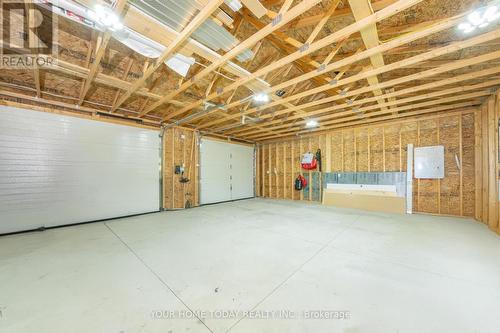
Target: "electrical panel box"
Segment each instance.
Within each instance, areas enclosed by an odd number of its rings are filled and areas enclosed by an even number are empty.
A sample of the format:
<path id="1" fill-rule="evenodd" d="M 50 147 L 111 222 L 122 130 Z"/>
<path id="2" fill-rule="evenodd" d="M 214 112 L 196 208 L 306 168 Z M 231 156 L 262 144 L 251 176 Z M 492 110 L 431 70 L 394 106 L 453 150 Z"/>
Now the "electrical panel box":
<path id="1" fill-rule="evenodd" d="M 440 179 L 444 178 L 444 146 L 438 146 L 418 147 L 414 149 L 414 170 L 415 178 L 420 179 Z"/>

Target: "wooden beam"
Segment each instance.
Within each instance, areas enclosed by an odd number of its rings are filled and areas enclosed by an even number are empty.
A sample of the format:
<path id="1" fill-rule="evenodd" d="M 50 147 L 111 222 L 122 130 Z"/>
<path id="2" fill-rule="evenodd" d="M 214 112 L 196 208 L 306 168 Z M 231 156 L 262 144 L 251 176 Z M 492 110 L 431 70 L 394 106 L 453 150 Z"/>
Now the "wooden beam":
<path id="1" fill-rule="evenodd" d="M 375 69 L 357 74 L 336 82 L 336 87 L 361 80 L 374 75 L 379 74 L 424 61 L 465 48 L 500 37 L 500 29 L 477 36 L 468 40 L 459 42 L 421 54 Z M 474 58 L 461 60 L 429 70 L 382 83 L 376 86 L 365 87 L 343 95 L 329 97 L 292 108 L 290 108 L 285 111 L 280 111 L 277 113 L 292 112 L 290 111 L 304 110 L 305 108 L 338 100 L 344 98 L 371 91 L 376 88 L 381 89 L 386 88 L 404 82 L 408 82 L 424 77 L 431 76 L 458 68 L 499 58 L 500 53 L 493 52 L 486 55 L 479 56 Z M 285 98 L 281 101 L 289 101 L 326 90 L 331 89 L 332 85 L 325 85 Z M 261 111 L 280 104 L 281 103 L 274 101 L 258 108 Z M 207 122 L 202 126 L 206 127 L 219 123 L 217 121 Z M 255 107 L 244 112 L 244 114 L 251 114 L 257 111 Z"/>
<path id="2" fill-rule="evenodd" d="M 244 41 L 240 43 L 216 61 L 214 62 L 195 77 L 192 77 L 190 81 L 185 82 L 181 87 L 163 97 L 162 99 L 155 103 L 144 112 L 142 116 L 152 111 L 167 101 L 172 99 L 176 96 L 190 87 L 195 81 L 203 78 L 217 68 L 236 56 L 247 48 L 251 47 L 263 38 L 286 24 L 306 11 L 317 4 L 321 0 L 303 0 L 293 8 L 282 16 L 281 20 L 272 22 L 252 36 Z M 211 94 L 209 98 L 214 98 L 227 91 L 224 90 L 215 94 Z M 249 82 L 252 78 L 245 77 L 235 82 Z M 194 105 L 190 106 L 190 110 L 195 107 L 202 105 L 203 101 L 199 101 Z"/>
<path id="3" fill-rule="evenodd" d="M 438 115 L 439 113 L 450 114 L 457 112 L 459 110 L 463 110 L 467 112 L 474 112 L 481 103 L 481 100 L 473 101 L 441 106 L 402 113 L 399 115 L 390 114 L 385 116 L 374 118 L 365 119 L 352 121 L 344 123 L 332 125 L 324 128 L 322 131 L 328 131 L 338 129 L 352 128 L 354 126 L 360 126 L 365 125 L 369 126 L 386 122 L 394 122 L 394 118 L 398 121 L 405 121 L 410 118 L 418 118 L 423 117 L 427 114 L 434 114 Z M 300 135 L 298 136 L 316 134 L 316 131 L 303 131 L 298 133 L 294 132 L 293 136 Z M 284 138 L 285 136 L 280 137 L 269 137 L 260 139 L 259 141 L 264 142 L 265 141 Z M 289 135 L 285 137 L 291 137 L 290 133 Z"/>
<path id="4" fill-rule="evenodd" d="M 306 44 L 310 44 L 314 41 L 325 25 L 334 13 L 336 10 L 340 2 L 340 0 L 335 0 L 330 4 L 330 8 L 328 10 L 319 21 L 316 25 L 308 38 L 305 43 Z"/>
<path id="5" fill-rule="evenodd" d="M 349 0 L 349 3 L 354 16 L 357 21 L 374 14 L 374 13 L 369 0 Z M 360 31 L 361 36 L 366 49 L 377 47 L 380 43 L 378 35 L 376 24 L 371 24 Z M 378 53 L 371 56 L 370 59 L 373 68 L 383 67 L 385 65 L 382 53 Z M 367 77 L 368 85 L 376 85 L 380 83 L 377 76 Z M 376 96 L 382 95 L 382 91 L 380 89 L 376 89 L 371 92 Z M 384 99 L 382 98 L 376 100 L 380 104 L 384 104 Z"/>
<path id="6" fill-rule="evenodd" d="M 419 94 L 415 96 L 409 97 L 395 101 L 385 103 L 384 106 L 395 108 L 400 104 L 404 104 L 414 102 L 420 100 L 433 98 L 451 94 L 458 94 L 463 92 L 491 87 L 498 85 L 500 85 L 500 79 L 493 79 L 495 80 L 486 81 L 478 84 L 445 89 L 430 93 Z M 353 104 L 344 104 L 329 108 L 308 112 L 309 116 L 313 117 L 318 121 L 324 118 L 331 118 L 340 117 L 352 113 Z M 495 68 L 481 71 L 469 74 L 462 75 L 455 78 L 455 82 L 490 74 L 494 71 L 500 73 L 500 66 Z M 440 83 L 443 86 L 449 84 L 450 80 L 444 80 L 429 84 L 419 87 L 419 91 L 426 90 L 425 87 L 439 86 Z M 384 95 L 384 97 L 390 96 L 388 97 L 399 96 L 411 92 L 412 88 L 408 88 L 397 92 Z M 281 128 L 287 127 L 287 125 L 274 126 L 273 125 L 278 124 L 278 121 L 265 122 L 267 126 L 273 126 L 272 129 L 275 131 Z M 363 107 L 358 109 L 361 112 L 377 109 L 376 105 Z M 355 104 L 359 105 L 374 101 L 375 97 L 370 97 Z M 340 110 L 347 110 L 331 114 L 332 111 L 337 111 Z M 241 135 L 245 131 L 237 131 L 237 133 Z M 317 116 L 315 115 L 325 114 L 329 113 L 325 116 Z M 297 118 L 293 116 L 288 118 L 290 120 Z"/>
<path id="7" fill-rule="evenodd" d="M 33 4 L 27 1 L 25 4 L 26 15 L 28 18 L 29 26 L 33 31 L 30 30 L 28 33 L 29 44 L 33 49 L 35 45 L 37 49 L 40 47 L 39 40 L 36 36 L 37 28 L 36 20 L 33 9 Z M 33 69 L 33 75 L 35 83 L 35 87 L 37 96 L 39 99 L 41 96 L 41 90 L 40 71 L 39 67 L 35 62 Z"/>
<path id="8" fill-rule="evenodd" d="M 264 90 L 265 93 L 271 93 L 302 81 L 309 80 L 314 77 L 347 66 L 364 59 L 368 58 L 373 55 L 400 46 L 418 39 L 449 28 L 459 22 L 459 18 L 455 17 L 450 19 L 444 20 L 439 23 L 421 31 L 399 37 L 383 44 L 335 62 L 327 66 L 321 71 L 313 71 L 305 74 Z M 339 81 L 334 85 L 328 84 L 291 96 L 282 99 L 282 103 L 292 101 L 302 96 L 306 96 L 315 93 L 335 88 L 339 86 Z M 381 68 L 373 69 L 370 74 L 363 77 L 363 79 L 367 77 L 383 73 L 390 64 Z M 278 102 L 273 102 L 259 107 L 259 111 L 281 104 Z M 226 106 L 227 109 L 240 105 L 240 101 L 236 101 Z M 416 63 L 425 60 L 413 57 Z M 249 113 L 256 112 L 255 108 L 246 111 Z M 182 109 L 186 109 L 194 105 L 192 104 Z M 462 42 L 453 44 L 456 45 L 461 45 Z M 428 59 L 433 58 L 427 54 Z M 499 37 L 495 34 L 494 39 Z M 234 86 L 230 85 L 228 89 Z M 407 61 L 406 65 L 410 64 Z M 367 19 L 358 22 L 362 22 Z M 360 77 L 359 75 L 356 80 Z"/>
<path id="9" fill-rule="evenodd" d="M 496 96 L 492 96 L 487 102 L 487 134 L 488 146 L 487 150 L 488 154 L 487 162 L 488 168 L 488 189 L 489 187 L 488 196 L 488 224 L 490 228 L 496 229 L 497 227 L 498 212 L 497 208 L 498 198 L 498 175 L 497 171 L 498 157 L 498 152 L 497 147 L 498 137 L 497 133 L 498 127 L 498 119 L 496 107 Z"/>
<path id="10" fill-rule="evenodd" d="M 218 93 L 224 93 L 232 90 L 271 71 L 286 65 L 302 57 L 343 39 L 369 25 L 389 17 L 422 1 L 423 0 L 399 0 L 399 1 L 379 12 L 344 28 L 320 40 L 311 44 L 307 49 L 303 49 L 289 55 L 258 71 L 253 73 L 245 78 L 240 79 L 223 89 Z M 281 27 L 283 22 L 288 22 L 293 13 L 304 12 L 304 5 L 310 1 L 304 0 L 298 4 L 283 16 L 282 21 L 274 26 L 270 24 L 248 39 L 256 38 L 260 39 L 266 36 L 278 27 Z M 201 105 L 204 101 L 197 101 L 182 109 L 174 113 L 169 114 L 164 117 L 165 121 Z M 183 89 L 179 89 L 164 97 L 165 100 L 171 99 L 191 85 L 186 85 Z M 219 94 L 212 94 L 206 99 L 211 99 L 216 98 Z M 158 102 L 148 110 L 151 111 L 162 103 Z M 246 41 L 238 45 L 245 45 Z M 213 70 L 210 65 L 207 69 Z M 252 41 L 252 45 L 256 42 L 257 41 Z M 314 5 L 318 2 L 314 0 Z"/>
<path id="11" fill-rule="evenodd" d="M 159 122 L 132 116 L 128 116 L 115 114 L 111 114 L 110 112 L 88 107 L 83 106 L 79 106 L 74 103 L 67 103 L 54 100 L 49 100 L 44 98 L 40 98 L 33 96 L 22 94 L 0 89 L 0 95 L 8 96 L 9 97 L 32 102 L 36 102 L 38 104 L 44 104 L 52 106 L 66 109 L 73 110 L 72 114 L 80 113 L 85 112 L 90 115 L 94 119 L 99 119 L 99 115 L 110 115 L 113 119 L 120 120 L 126 120 L 127 124 L 138 125 L 144 124 L 145 125 L 154 125 L 156 128 L 160 126 Z M 10 102 L 0 100 L 0 104 L 4 103 L 7 104 Z M 100 117 L 104 120 L 105 117 Z M 61 110 L 62 113 L 66 111 Z"/>
<path id="12" fill-rule="evenodd" d="M 257 18 L 261 18 L 263 16 L 267 14 L 267 9 L 257 0 L 241 0 L 245 7 L 247 7 Z"/>
<path id="13" fill-rule="evenodd" d="M 131 69 L 135 59 L 131 58 L 128 63 L 121 79 L 125 81 Z M 120 90 L 117 90 L 113 99 L 112 106 L 111 110 L 113 110 L 119 96 L 120 92 Z"/>
<path id="14" fill-rule="evenodd" d="M 290 24 L 290 28 L 294 28 L 298 29 L 314 25 L 318 23 L 322 18 L 324 14 L 318 14 L 302 18 Z M 374 11 L 379 11 L 395 3 L 398 0 L 378 0 L 373 2 L 372 6 Z M 346 6 L 341 9 L 336 11 L 332 18 L 340 18 L 353 15 L 350 7 Z"/>
<path id="15" fill-rule="evenodd" d="M 221 5 L 224 0 L 210 0 L 203 8 L 189 23 L 166 49 L 162 53 L 152 66 L 151 65 L 141 78 L 135 81 L 132 86 L 123 93 L 112 111 L 116 110 L 121 105 L 136 91 L 141 88 L 149 77 L 168 59 L 173 55 L 176 50 L 178 50 L 189 37 L 207 18 L 211 16 L 214 11 Z"/>
<path id="16" fill-rule="evenodd" d="M 97 41 L 95 57 L 93 62 L 90 68 L 88 76 L 85 80 L 85 83 L 82 90 L 78 101 L 78 105 L 82 104 L 99 69 L 101 60 L 106 50 L 113 31 L 108 30 L 99 33 Z M 123 11 L 128 0 L 117 0 L 114 4 L 112 9 L 118 17 L 121 17 L 122 11 Z"/>
<path id="17" fill-rule="evenodd" d="M 392 114 L 396 117 L 399 116 L 392 111 L 400 112 L 422 108 L 424 107 L 437 105 L 462 100 L 471 100 L 475 98 L 480 98 L 491 94 L 490 90 L 482 91 L 445 98 L 440 98 L 421 103 L 406 105 L 408 106 L 401 106 L 388 111 L 387 109 L 364 114 L 362 118 L 388 114 Z M 359 117 L 350 112 L 351 116 L 344 117 L 337 119 L 331 117 L 323 122 L 321 126 L 315 129 L 298 131 L 298 133 L 322 130 L 330 125 L 359 119 Z M 290 128 L 280 131 L 273 131 L 276 133 L 280 133 L 281 136 L 289 134 L 291 132 L 295 132 L 301 128 L 303 128 L 303 124 L 294 128 Z M 270 135 L 245 135 L 241 137 L 257 140 L 261 140 L 269 136 Z"/>

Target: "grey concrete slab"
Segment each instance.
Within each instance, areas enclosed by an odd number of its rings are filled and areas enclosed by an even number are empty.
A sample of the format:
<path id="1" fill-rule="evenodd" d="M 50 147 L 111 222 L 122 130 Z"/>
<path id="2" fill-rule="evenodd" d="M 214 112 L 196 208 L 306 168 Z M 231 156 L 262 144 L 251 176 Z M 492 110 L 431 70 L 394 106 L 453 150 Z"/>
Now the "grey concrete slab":
<path id="1" fill-rule="evenodd" d="M 400 216 L 326 207 L 313 203 L 278 200 L 253 199 L 207 206 L 181 211 L 171 211 L 85 225 L 10 236 L 0 238 L 0 332 L 87 332 L 335 332 L 498 332 L 500 316 L 494 316 L 494 309 L 500 308 L 500 238 L 473 220 L 422 215 Z M 304 318 L 305 315 L 324 317 L 320 319 Z M 348 315 L 347 319 L 324 318 Z"/>

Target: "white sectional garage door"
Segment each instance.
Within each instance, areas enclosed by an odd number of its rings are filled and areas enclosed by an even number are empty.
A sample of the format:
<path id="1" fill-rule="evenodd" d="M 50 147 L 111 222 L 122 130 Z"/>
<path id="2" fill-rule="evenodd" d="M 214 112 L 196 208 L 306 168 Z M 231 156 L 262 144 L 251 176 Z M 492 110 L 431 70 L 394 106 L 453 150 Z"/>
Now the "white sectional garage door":
<path id="1" fill-rule="evenodd" d="M 159 211 L 159 155 L 160 139 L 157 131 L 107 123 L 67 116 L 0 106 L 0 234 L 4 233 L 104 219 L 154 211 Z"/>
<path id="2" fill-rule="evenodd" d="M 200 204 L 206 204 L 226 201 L 254 197 L 254 147 L 202 138 L 200 149 Z"/>

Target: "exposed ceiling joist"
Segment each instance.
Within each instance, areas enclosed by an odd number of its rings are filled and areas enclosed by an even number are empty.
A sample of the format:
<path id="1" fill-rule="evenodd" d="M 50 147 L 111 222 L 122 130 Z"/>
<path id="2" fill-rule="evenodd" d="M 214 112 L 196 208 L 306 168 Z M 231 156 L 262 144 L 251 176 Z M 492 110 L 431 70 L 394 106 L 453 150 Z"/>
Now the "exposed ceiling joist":
<path id="1" fill-rule="evenodd" d="M 141 88 L 149 77 L 168 59 L 177 51 L 195 30 L 221 5 L 224 0 L 211 0 L 189 23 L 174 40 L 163 52 L 156 60 L 154 64 L 148 68 L 148 69 L 141 78 L 134 82 L 132 86 L 123 93 L 113 108 L 113 112 L 122 104 L 137 90 Z"/>
<path id="2" fill-rule="evenodd" d="M 400 0 L 395 3 L 387 7 L 376 14 L 367 17 L 313 43 L 306 48 L 289 55 L 262 69 L 254 73 L 231 84 L 223 89 L 222 93 L 229 92 L 245 83 L 255 79 L 269 72 L 303 57 L 327 46 L 344 39 L 354 33 L 372 24 L 380 21 L 416 4 L 423 0 Z M 202 104 L 202 100 L 191 104 L 174 113 L 166 115 L 164 119 L 167 120 L 184 113 Z M 178 90 L 166 96 L 165 99 L 169 99 L 174 97 L 182 91 Z M 287 15 L 300 6 L 300 4 L 290 10 Z M 206 99 L 212 99 L 218 96 L 213 94 Z M 257 36 L 261 32 L 267 29 L 267 27 L 252 36 Z M 259 36 L 259 39 L 272 32 L 271 30 L 263 36 Z M 154 108 L 150 108 L 151 112 Z"/>
<path id="3" fill-rule="evenodd" d="M 182 92 L 189 88 L 193 83 L 195 81 L 203 78 L 218 67 L 236 56 L 245 49 L 252 46 L 271 33 L 308 10 L 319 2 L 321 0 L 304 0 L 289 11 L 282 15 L 281 20 L 268 24 L 266 27 L 260 30 L 249 38 L 242 42 L 225 54 L 217 61 L 213 63 L 195 77 L 192 77 L 190 81 L 186 82 L 179 88 L 163 97 L 161 100 L 155 103 L 145 111 L 142 115 L 144 115 L 154 110 L 165 102 L 172 99 Z M 212 99 L 227 91 L 222 90 L 222 91 L 215 94 L 211 94 L 208 99 Z M 255 78 L 253 77 L 249 78 L 248 76 L 236 81 L 236 82 L 243 81 L 248 82 Z M 203 101 L 199 101 L 192 107 L 188 110 L 194 109 L 192 108 L 202 105 Z"/>
<path id="4" fill-rule="evenodd" d="M 498 38 L 500 31 L 497 30 L 463 42 L 457 42 L 439 49 L 440 53 L 434 53 L 434 50 L 426 53 L 417 55 L 399 62 L 394 63 L 358 74 L 337 82 L 334 85 L 328 84 L 305 91 L 295 95 L 286 97 L 281 101 L 292 101 L 300 97 L 309 95 L 335 88 L 343 84 L 351 83 L 361 79 L 365 79 L 370 76 L 379 74 L 414 63 L 418 63 L 438 56 L 438 54 L 445 54 L 474 45 Z M 445 20 L 424 30 L 400 37 L 389 42 L 348 57 L 326 66 L 325 71 L 330 71 L 353 63 L 366 58 L 379 52 L 376 51 L 383 49 L 390 49 L 442 30 L 446 29 L 452 26 L 457 22 L 457 17 L 449 20 Z M 266 92 L 272 92 L 286 87 L 295 83 L 307 80 L 321 73 L 314 71 L 295 78 L 273 87 L 269 88 Z M 259 108 L 261 110 L 280 105 L 280 102 L 271 102 Z M 330 102 L 339 99 L 335 97 L 331 97 L 324 100 Z M 259 110 L 254 108 L 245 112 L 250 114 Z M 216 122 L 208 122 L 204 126 L 213 126 Z M 303 109 L 299 106 L 294 109 L 290 109 L 289 112 Z M 228 105 L 228 109 L 234 105 Z M 373 91 L 368 88 L 366 91 Z"/>

